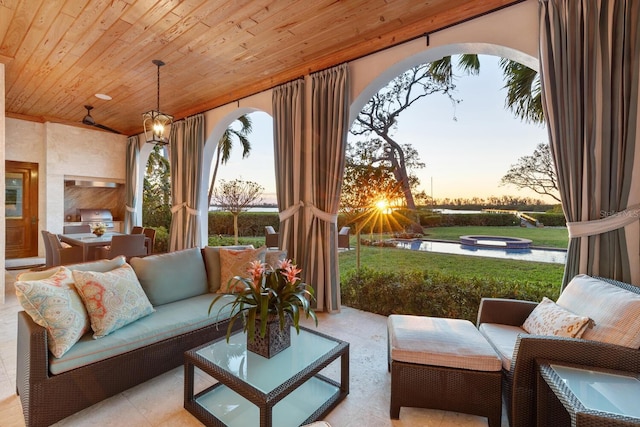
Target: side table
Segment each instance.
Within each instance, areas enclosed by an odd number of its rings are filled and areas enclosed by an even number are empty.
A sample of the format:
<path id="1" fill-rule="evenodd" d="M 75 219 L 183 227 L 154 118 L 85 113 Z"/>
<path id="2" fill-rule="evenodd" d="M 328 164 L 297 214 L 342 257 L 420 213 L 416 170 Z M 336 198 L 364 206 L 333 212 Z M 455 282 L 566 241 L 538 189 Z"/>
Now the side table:
<path id="1" fill-rule="evenodd" d="M 566 425 L 577 426 L 625 426 L 640 425 L 640 406 L 637 401 L 640 394 L 640 373 L 624 372 L 542 360 L 538 362 L 537 393 L 537 423 L 539 427 L 551 425 L 557 426 Z"/>

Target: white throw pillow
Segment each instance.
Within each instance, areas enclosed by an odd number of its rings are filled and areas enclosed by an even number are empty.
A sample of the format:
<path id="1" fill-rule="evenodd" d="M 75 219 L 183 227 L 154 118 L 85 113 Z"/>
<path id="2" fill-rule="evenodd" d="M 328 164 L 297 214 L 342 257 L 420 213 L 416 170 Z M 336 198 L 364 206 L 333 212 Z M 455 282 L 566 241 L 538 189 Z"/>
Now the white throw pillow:
<path id="1" fill-rule="evenodd" d="M 587 275 L 576 275 L 561 294 L 557 301 L 559 306 L 588 317 L 592 320 L 593 327 L 587 328 L 582 335 L 583 339 L 605 342 L 636 349 L 640 347 L 640 295 Z"/>
<path id="2" fill-rule="evenodd" d="M 577 315 L 559 306 L 548 298 L 544 297 L 543 299 L 530 314 L 521 327 L 530 334 L 543 335 L 549 335 L 565 337 L 577 338 L 581 337 L 589 321 L 589 317 Z"/>

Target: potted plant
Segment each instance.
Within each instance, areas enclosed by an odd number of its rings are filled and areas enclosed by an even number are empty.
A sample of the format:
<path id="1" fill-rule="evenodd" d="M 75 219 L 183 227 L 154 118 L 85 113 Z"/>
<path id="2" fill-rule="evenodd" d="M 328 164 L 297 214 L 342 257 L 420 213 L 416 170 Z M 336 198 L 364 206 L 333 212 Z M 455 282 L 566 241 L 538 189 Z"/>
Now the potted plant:
<path id="1" fill-rule="evenodd" d="M 234 299 L 220 308 L 220 312 L 226 307 L 231 307 L 230 317 L 226 335 L 228 343 L 235 321 L 242 320 L 243 324 L 243 329 L 247 334 L 247 348 L 266 357 L 270 357 L 290 346 L 290 324 L 299 332 L 299 322 L 301 313 L 313 319 L 317 325 L 317 316 L 309 304 L 314 297 L 313 288 L 302 281 L 298 274 L 302 271 L 288 259 L 279 262 L 277 268 L 273 268 L 257 260 L 251 263 L 247 271 L 249 277 L 242 277 L 236 276 L 232 279 L 242 284 L 243 288 L 234 294 Z M 209 307 L 209 315 L 213 306 L 225 294 L 220 294 L 215 297 Z"/>
<path id="2" fill-rule="evenodd" d="M 92 233 L 96 235 L 98 237 L 100 237 L 105 233 L 106 229 L 106 224 L 99 222 L 94 225 L 92 229 Z"/>

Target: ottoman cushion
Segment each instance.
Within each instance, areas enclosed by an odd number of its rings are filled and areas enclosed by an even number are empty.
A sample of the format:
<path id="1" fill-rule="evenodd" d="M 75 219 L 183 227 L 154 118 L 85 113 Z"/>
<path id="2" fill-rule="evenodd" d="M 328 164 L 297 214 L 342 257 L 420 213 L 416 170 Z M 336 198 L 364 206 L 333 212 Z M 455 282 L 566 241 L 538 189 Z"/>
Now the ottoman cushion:
<path id="1" fill-rule="evenodd" d="M 467 320 L 404 315 L 391 315 L 388 319 L 389 340 L 391 359 L 395 361 L 427 365 L 447 367 L 480 371 L 500 371 L 502 367 L 501 360 L 492 347 L 472 323 Z"/>

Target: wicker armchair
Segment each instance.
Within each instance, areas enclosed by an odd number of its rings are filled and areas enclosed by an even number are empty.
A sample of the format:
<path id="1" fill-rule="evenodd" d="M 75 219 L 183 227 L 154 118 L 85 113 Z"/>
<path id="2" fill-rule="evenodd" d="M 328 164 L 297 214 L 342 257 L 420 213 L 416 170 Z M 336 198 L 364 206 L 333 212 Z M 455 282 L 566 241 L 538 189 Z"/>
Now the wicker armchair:
<path id="1" fill-rule="evenodd" d="M 538 374 L 537 361 L 545 359 L 551 361 L 562 362 L 623 371 L 640 372 L 640 350 L 589 340 L 536 335 L 522 334 L 517 339 L 509 371 L 503 368 L 503 396 L 511 427 L 535 426 L 537 421 L 536 415 L 536 382 Z M 538 303 L 527 301 L 488 298 L 482 300 L 479 309 L 477 324 L 488 323 L 517 326 L 521 326 Z M 607 282 L 640 295 L 640 288 L 626 283 L 604 278 L 598 278 Z"/>
<path id="2" fill-rule="evenodd" d="M 350 227 L 345 227 L 341 228 L 338 234 L 338 248 L 343 249 L 350 249 L 350 243 L 349 239 L 350 231 Z"/>
<path id="3" fill-rule="evenodd" d="M 279 246 L 279 233 L 276 232 L 272 226 L 265 226 L 265 245 L 269 248 L 278 248 Z"/>

